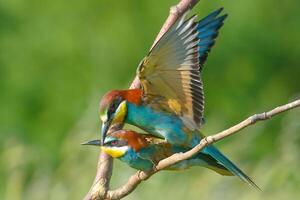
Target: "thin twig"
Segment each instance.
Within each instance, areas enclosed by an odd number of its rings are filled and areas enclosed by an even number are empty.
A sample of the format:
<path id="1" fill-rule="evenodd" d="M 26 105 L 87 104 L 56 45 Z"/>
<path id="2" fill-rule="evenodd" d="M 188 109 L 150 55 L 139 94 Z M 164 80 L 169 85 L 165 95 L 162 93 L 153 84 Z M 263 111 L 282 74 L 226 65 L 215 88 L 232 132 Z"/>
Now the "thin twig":
<path id="1" fill-rule="evenodd" d="M 300 99 L 299 99 L 292 102 L 275 108 L 269 111 L 260 114 L 256 114 L 235 125 L 230 128 L 220 132 L 216 134 L 202 139 L 199 144 L 192 149 L 184 153 L 175 154 L 171 156 L 160 161 L 156 167 L 154 171 L 150 172 L 138 171 L 135 175 L 131 176 L 126 184 L 115 190 L 109 191 L 107 193 L 106 198 L 111 199 L 120 199 L 131 193 L 142 181 L 146 180 L 154 174 L 175 164 L 183 160 L 189 159 L 191 157 L 196 154 L 208 145 L 212 144 L 238 132 L 239 131 L 249 126 L 254 124 L 259 121 L 267 120 L 278 114 L 282 113 L 300 106 Z"/>
<path id="2" fill-rule="evenodd" d="M 107 192 L 109 188 L 109 184 L 112 172 L 112 159 L 108 155 L 104 153 L 100 153 L 98 163 L 97 170 L 93 185 L 92 186 L 90 190 L 85 197 L 84 200 L 89 200 L 104 199 L 106 195 L 108 198 Z M 194 7 L 199 1 L 200 0 L 181 0 L 177 5 L 173 6 L 170 8 L 170 12 L 168 17 L 157 36 L 152 46 L 159 40 L 162 36 L 176 21 L 185 11 Z M 132 82 L 130 88 L 131 89 L 141 88 L 140 87 L 140 82 L 138 77 L 136 76 Z"/>
<path id="3" fill-rule="evenodd" d="M 171 7 L 170 10 L 169 15 L 161 29 L 153 43 L 152 47 L 156 44 L 158 40 L 162 37 L 176 21 L 176 20 L 184 14 L 188 9 L 192 9 L 199 1 L 200 0 L 181 0 L 178 4 Z"/>

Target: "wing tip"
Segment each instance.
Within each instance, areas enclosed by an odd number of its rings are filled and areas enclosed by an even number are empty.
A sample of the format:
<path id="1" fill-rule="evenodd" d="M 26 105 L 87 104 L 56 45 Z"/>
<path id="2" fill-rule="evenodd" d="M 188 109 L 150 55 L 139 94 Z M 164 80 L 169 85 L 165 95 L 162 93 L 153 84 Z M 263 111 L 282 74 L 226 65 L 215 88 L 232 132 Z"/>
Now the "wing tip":
<path id="1" fill-rule="evenodd" d="M 225 8 L 221 7 L 204 18 L 199 21 L 198 24 L 197 28 L 199 31 L 199 36 L 198 36 L 200 40 L 199 44 L 200 48 L 200 57 L 199 55 L 200 69 L 202 70 L 204 64 L 207 59 L 208 55 L 212 48 L 215 44 L 216 38 L 218 37 L 220 28 L 224 25 L 224 21 L 228 16 L 228 14 L 226 13 L 220 16 L 219 15 L 224 9 Z M 202 43 L 201 45 L 201 40 L 203 40 L 207 43 Z"/>

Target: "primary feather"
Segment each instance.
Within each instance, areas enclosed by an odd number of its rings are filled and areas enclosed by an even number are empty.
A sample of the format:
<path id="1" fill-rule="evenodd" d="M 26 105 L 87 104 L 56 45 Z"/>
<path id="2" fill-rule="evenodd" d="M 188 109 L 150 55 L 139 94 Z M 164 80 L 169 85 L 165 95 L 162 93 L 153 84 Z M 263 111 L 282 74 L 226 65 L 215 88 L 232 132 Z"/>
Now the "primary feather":
<path id="1" fill-rule="evenodd" d="M 198 22 L 196 20 L 197 16 L 195 15 L 184 21 L 184 16 L 167 31 L 151 50 L 138 67 L 138 74 L 144 93 L 144 102 L 151 105 L 155 108 L 174 114 L 182 118 L 186 125 L 191 129 L 196 129 L 200 127 L 203 120 L 204 103 L 203 86 L 200 76 L 200 72 L 209 52 L 215 41 L 217 34 L 227 15 L 217 17 L 223 9 L 219 9 Z"/>

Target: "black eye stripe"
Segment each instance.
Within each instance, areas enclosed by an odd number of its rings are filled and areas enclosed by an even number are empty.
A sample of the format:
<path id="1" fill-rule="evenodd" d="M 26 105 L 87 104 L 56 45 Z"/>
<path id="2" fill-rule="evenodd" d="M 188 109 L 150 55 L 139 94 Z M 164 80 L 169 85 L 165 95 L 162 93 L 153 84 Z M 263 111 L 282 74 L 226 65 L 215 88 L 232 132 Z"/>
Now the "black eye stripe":
<path id="1" fill-rule="evenodd" d="M 109 142 L 106 144 L 109 146 L 119 147 L 128 145 L 127 144 L 127 142 L 123 140 L 114 140 Z"/>
<path id="2" fill-rule="evenodd" d="M 114 112 L 122 101 L 122 99 L 120 98 L 116 98 L 111 105 L 109 109 L 109 112 Z"/>
<path id="3" fill-rule="evenodd" d="M 118 144 L 118 141 L 112 141 L 111 144 L 112 145 L 114 146 Z"/>

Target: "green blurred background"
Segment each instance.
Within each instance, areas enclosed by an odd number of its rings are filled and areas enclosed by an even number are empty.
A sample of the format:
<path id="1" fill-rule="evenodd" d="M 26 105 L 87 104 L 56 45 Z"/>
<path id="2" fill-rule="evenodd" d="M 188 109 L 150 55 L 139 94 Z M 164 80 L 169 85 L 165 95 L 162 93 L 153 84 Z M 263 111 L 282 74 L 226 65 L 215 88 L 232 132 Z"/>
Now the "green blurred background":
<path id="1" fill-rule="evenodd" d="M 175 4 L 179 0 L 125 0 L 121 1 L 103 0 L 72 1 L 62 0 L 0 0 L 0 160 L 0 199 L 18 200 L 23 199 L 33 200 L 48 199 L 81 199 L 90 188 L 95 172 L 99 149 L 80 146 L 81 142 L 99 137 L 100 126 L 97 114 L 98 101 L 106 91 L 116 88 L 127 88 L 135 73 L 136 66 L 147 52 L 168 14 L 170 6 Z M 213 134 L 234 124 L 252 114 L 264 111 L 299 97 L 300 87 L 300 16 L 298 0 L 290 0 L 275 2 L 271 0 L 212 1 L 201 0 L 191 13 L 198 13 L 201 17 L 222 6 L 229 15 L 203 72 L 206 98 L 206 116 L 207 122 L 203 130 L 207 134 Z M 300 196 L 300 109 L 280 115 L 269 121 L 255 125 L 217 144 L 223 151 L 253 178 L 264 192 L 258 193 L 237 178 L 223 177 L 203 168 L 195 168 L 182 172 L 163 172 L 154 176 L 125 199 L 235 199 L 295 199 Z M 123 184 L 134 170 L 116 160 L 112 184 L 112 188 Z"/>

